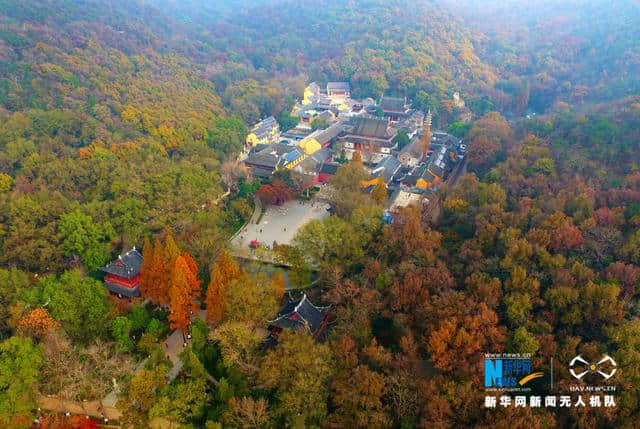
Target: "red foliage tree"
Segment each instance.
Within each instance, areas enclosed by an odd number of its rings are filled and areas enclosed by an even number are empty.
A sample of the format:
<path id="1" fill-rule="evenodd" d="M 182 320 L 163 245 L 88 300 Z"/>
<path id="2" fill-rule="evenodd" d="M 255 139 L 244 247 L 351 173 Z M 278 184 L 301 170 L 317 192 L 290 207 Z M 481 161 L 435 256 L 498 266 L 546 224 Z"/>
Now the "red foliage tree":
<path id="1" fill-rule="evenodd" d="M 283 181 L 279 179 L 270 184 L 266 184 L 261 186 L 256 193 L 256 195 L 264 205 L 281 205 L 292 199 L 294 195 L 293 190 L 286 185 Z"/>
<path id="2" fill-rule="evenodd" d="M 607 280 L 620 282 L 624 289 L 624 294 L 626 298 L 629 298 L 636 294 L 636 289 L 640 280 L 640 267 L 632 264 L 625 264 L 621 262 L 612 263 L 607 269 L 606 274 Z"/>

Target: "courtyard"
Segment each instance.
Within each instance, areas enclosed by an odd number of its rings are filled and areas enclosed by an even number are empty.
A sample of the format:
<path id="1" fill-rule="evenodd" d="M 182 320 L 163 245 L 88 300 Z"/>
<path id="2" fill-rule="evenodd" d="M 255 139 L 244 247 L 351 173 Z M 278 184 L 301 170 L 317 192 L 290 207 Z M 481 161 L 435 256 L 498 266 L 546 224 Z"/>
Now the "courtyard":
<path id="1" fill-rule="evenodd" d="M 312 202 L 290 201 L 280 206 L 268 206 L 259 223 L 249 223 L 243 229 L 232 241 L 232 245 L 237 248 L 244 250 L 248 249 L 251 242 L 256 240 L 261 244 L 270 248 L 273 246 L 274 242 L 278 244 L 290 244 L 298 230 L 307 223 L 313 220 L 322 218 L 329 215 L 328 209 L 329 205 L 325 203 L 310 201 Z"/>

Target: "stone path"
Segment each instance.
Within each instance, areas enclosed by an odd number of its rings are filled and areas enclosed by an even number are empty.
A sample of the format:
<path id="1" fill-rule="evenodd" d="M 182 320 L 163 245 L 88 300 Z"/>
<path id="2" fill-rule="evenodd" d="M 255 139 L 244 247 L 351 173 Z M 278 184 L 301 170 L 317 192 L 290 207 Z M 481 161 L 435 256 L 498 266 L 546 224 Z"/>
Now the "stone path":
<path id="1" fill-rule="evenodd" d="M 168 380 L 171 381 L 176 377 L 182 368 L 183 364 L 178 356 L 184 348 L 185 340 L 188 345 L 191 340 L 187 338 L 183 339 L 182 331 L 176 330 L 164 341 L 163 346 L 168 359 L 173 365 L 167 375 Z M 107 395 L 101 402 L 104 407 L 114 407 L 117 401 L 117 397 L 119 393 L 119 385 L 114 390 Z M 137 365 L 134 374 L 143 369 L 148 359 L 145 359 Z M 205 320 L 206 313 L 205 310 L 199 310 L 198 315 L 201 319 Z"/>

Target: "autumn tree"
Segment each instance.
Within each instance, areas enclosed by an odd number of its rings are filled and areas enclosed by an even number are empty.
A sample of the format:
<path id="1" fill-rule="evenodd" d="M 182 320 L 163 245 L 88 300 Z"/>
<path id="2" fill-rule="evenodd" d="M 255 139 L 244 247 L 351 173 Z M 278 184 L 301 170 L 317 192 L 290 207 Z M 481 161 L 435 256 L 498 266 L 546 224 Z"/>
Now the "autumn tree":
<path id="1" fill-rule="evenodd" d="M 263 185 L 257 190 L 256 195 L 260 200 L 263 205 L 281 205 L 292 199 L 294 195 L 292 190 L 282 179 L 275 179 L 272 183 Z"/>
<path id="2" fill-rule="evenodd" d="M 500 150 L 500 145 L 498 139 L 488 137 L 484 135 L 479 135 L 471 141 L 468 158 L 471 165 L 481 171 L 482 171 L 494 163 Z"/>
<path id="3" fill-rule="evenodd" d="M 228 402 L 229 409 L 224 415 L 225 422 L 235 428 L 244 429 L 268 429 L 271 425 L 271 418 L 267 402 L 264 398 L 254 399 L 250 397 L 244 397 L 240 398 L 232 397 Z"/>
<path id="4" fill-rule="evenodd" d="M 258 360 L 258 352 L 264 338 L 257 327 L 245 321 L 229 321 L 223 323 L 219 326 L 211 333 L 210 338 L 216 342 L 220 348 L 224 364 L 229 368 L 237 365 L 246 375 L 254 375 L 258 370 L 257 366 Z"/>
<path id="5" fill-rule="evenodd" d="M 238 266 L 234 259 L 227 251 L 223 249 L 217 259 L 212 270 L 205 300 L 207 311 L 207 321 L 210 323 L 219 323 L 223 317 L 224 301 L 226 288 L 231 280 L 240 278 L 244 276 L 243 271 Z"/>
<path id="6" fill-rule="evenodd" d="M 383 181 L 379 181 L 374 187 L 371 194 L 372 199 L 379 205 L 384 205 L 386 202 L 388 197 L 387 186 Z"/>
<path id="7" fill-rule="evenodd" d="M 166 273 L 168 274 L 165 278 L 168 285 L 171 284 L 170 280 L 170 276 L 174 266 L 175 262 L 180 255 L 180 251 L 176 243 L 172 232 L 168 230 L 169 231 L 165 231 L 165 235 L 163 251 L 163 260 L 165 264 L 164 267 Z"/>
<path id="8" fill-rule="evenodd" d="M 148 296 L 152 301 L 158 305 L 167 305 L 171 302 L 169 295 L 173 282 L 172 278 L 177 260 L 181 254 L 170 231 L 166 231 L 164 243 L 161 239 L 156 239 L 153 249 L 150 263 L 146 263 L 144 258 L 141 270 L 141 288 L 143 285 L 147 295 L 143 292 L 143 296 Z M 194 285 L 197 280 L 197 266 L 191 257 L 184 254 L 186 259 L 181 262 L 181 265 L 187 264 L 189 268 L 184 270 L 184 273 Z M 143 248 L 144 253 L 152 253 L 146 252 Z M 145 241 L 145 249 L 147 244 Z"/>
<path id="9" fill-rule="evenodd" d="M 383 428 L 391 425 L 383 399 L 385 392 L 385 380 L 384 376 L 370 369 L 365 365 L 359 365 L 352 369 L 346 370 L 337 376 L 332 385 L 333 392 L 332 400 L 336 408 L 335 417 L 340 422 L 354 428 Z"/>
<path id="10" fill-rule="evenodd" d="M 193 313 L 197 312 L 198 307 L 196 301 L 199 297 L 200 293 L 200 282 L 198 281 L 184 257 L 178 255 L 171 276 L 171 286 L 169 292 L 169 305 L 170 309 L 169 318 L 171 329 L 179 329 L 184 331 L 189 324 Z"/>
<path id="11" fill-rule="evenodd" d="M 278 301 L 282 300 L 285 294 L 285 286 L 286 286 L 284 277 L 281 273 L 277 272 L 272 277 L 270 285 L 271 289 L 275 296 Z"/>
<path id="12" fill-rule="evenodd" d="M 222 164 L 221 169 L 221 177 L 223 182 L 227 189 L 234 189 L 239 181 L 245 179 L 249 177 L 250 173 L 247 167 L 241 162 L 237 160 L 228 160 Z"/>
<path id="13" fill-rule="evenodd" d="M 320 422 L 328 412 L 326 404 L 328 395 L 327 379 L 333 374 L 333 357 L 328 345 L 318 344 L 309 334 L 286 331 L 279 337 L 279 342 L 276 348 L 267 353 L 261 364 L 258 378 L 258 382 L 267 389 L 272 390 L 279 402 L 278 408 L 274 411 L 278 414 L 285 416 L 288 421 L 295 422 L 299 416 L 300 422 Z"/>
<path id="14" fill-rule="evenodd" d="M 466 315 L 453 317 L 442 321 L 437 329 L 429 335 L 427 346 L 432 360 L 436 368 L 446 371 L 453 371 L 457 374 L 468 376 L 476 370 L 479 364 L 476 355 L 484 350 L 492 350 L 501 351 L 504 338 L 504 328 L 498 326 L 498 318 L 494 311 L 487 308 L 482 302 Z"/>
<path id="15" fill-rule="evenodd" d="M 42 429 L 98 429 L 98 420 L 91 418 L 87 418 L 87 416 L 69 416 L 69 417 L 62 415 L 46 415 L 39 418 L 39 422 L 38 427 Z"/>
<path id="16" fill-rule="evenodd" d="M 638 288 L 638 284 L 640 280 L 640 267 L 632 264 L 625 264 L 621 262 L 615 262 L 608 266 L 606 273 L 606 277 L 609 281 L 616 280 L 623 286 L 625 293 L 624 295 L 629 298 L 635 295 Z"/>
<path id="17" fill-rule="evenodd" d="M 130 381 L 125 387 L 116 404 L 118 408 L 122 413 L 122 421 L 127 424 L 137 427 L 144 427 L 148 426 L 149 412 L 153 406 L 163 394 L 167 383 L 166 378 L 167 366 L 163 363 L 152 369 L 143 369 L 134 374 Z"/>
<path id="18" fill-rule="evenodd" d="M 147 295 L 143 295 L 151 299 L 151 301 L 158 305 L 164 305 L 168 304 L 168 290 L 164 288 L 168 287 L 168 286 L 164 279 L 166 275 L 165 265 L 165 251 L 163 243 L 160 239 L 156 239 L 153 249 L 151 263 L 142 274 L 142 280 L 144 281 Z"/>
<path id="19" fill-rule="evenodd" d="M 358 161 L 359 152 L 355 152 L 351 161 L 347 164 L 340 167 L 334 176 L 330 179 L 331 190 L 330 201 L 339 216 L 346 217 L 356 208 L 359 206 L 370 204 L 369 200 L 366 195 L 362 192 L 361 184 L 368 176 L 363 166 L 361 156 Z"/>
<path id="20" fill-rule="evenodd" d="M 258 274 L 253 276 L 243 276 L 232 279 L 227 283 L 224 290 L 223 305 L 223 320 L 242 321 L 248 323 L 252 326 L 257 327 L 262 327 L 277 313 L 279 305 L 273 290 L 270 286 L 272 280 L 262 275 Z"/>
<path id="21" fill-rule="evenodd" d="M 51 316 L 47 310 L 43 308 L 38 308 L 33 310 L 32 310 L 25 316 L 21 319 L 18 325 L 19 329 L 30 334 L 38 337 L 42 337 L 49 331 L 58 329 L 60 326 L 58 322 L 54 319 Z"/>

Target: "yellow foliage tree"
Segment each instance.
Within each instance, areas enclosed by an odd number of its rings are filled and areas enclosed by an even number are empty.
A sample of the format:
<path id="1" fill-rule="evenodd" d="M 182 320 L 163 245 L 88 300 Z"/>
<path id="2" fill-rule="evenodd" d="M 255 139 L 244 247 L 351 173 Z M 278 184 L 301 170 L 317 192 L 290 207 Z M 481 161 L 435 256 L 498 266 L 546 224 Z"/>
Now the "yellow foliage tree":
<path id="1" fill-rule="evenodd" d="M 137 124 L 139 120 L 138 117 L 138 112 L 136 109 L 129 105 L 127 105 L 124 109 L 121 114 L 121 118 L 126 122 L 133 124 Z"/>
<path id="2" fill-rule="evenodd" d="M 374 201 L 378 204 L 383 205 L 386 203 L 388 196 L 387 188 L 386 184 L 382 181 L 378 181 L 378 182 L 372 191 L 371 196 Z"/>

